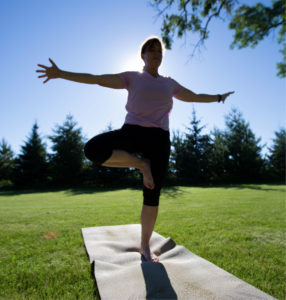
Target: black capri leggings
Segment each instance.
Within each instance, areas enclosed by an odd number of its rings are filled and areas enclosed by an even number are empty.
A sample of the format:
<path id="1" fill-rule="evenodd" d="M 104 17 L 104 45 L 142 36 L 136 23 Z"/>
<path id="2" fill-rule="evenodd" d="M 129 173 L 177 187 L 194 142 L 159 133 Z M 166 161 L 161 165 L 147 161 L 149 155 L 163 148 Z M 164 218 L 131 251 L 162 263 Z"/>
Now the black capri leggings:
<path id="1" fill-rule="evenodd" d="M 143 127 L 138 125 L 124 124 L 121 129 L 115 130 L 97 135 L 87 142 L 84 149 L 87 158 L 97 165 L 101 165 L 102 164 L 111 157 L 113 150 L 124 150 L 130 153 L 137 153 L 150 160 L 151 164 L 151 171 L 153 176 L 155 187 L 153 190 L 149 189 L 144 186 L 143 189 L 144 205 L 154 206 L 158 206 L 161 188 L 167 172 L 170 152 L 170 135 L 168 131 L 155 127 Z"/>

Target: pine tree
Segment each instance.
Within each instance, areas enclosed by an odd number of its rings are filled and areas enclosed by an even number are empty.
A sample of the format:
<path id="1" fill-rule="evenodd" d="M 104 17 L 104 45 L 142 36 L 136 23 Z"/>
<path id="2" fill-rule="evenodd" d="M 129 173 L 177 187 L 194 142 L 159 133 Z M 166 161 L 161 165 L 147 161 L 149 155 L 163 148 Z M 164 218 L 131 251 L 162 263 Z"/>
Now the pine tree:
<path id="1" fill-rule="evenodd" d="M 261 140 L 259 137 L 257 140 L 249 125 L 243 118 L 241 113 L 237 109 L 233 109 L 226 118 L 225 144 L 228 150 L 226 160 L 226 170 L 229 180 L 235 182 L 256 182 L 260 179 L 263 163 L 261 156 L 261 151 L 263 147 L 259 145 Z"/>
<path id="2" fill-rule="evenodd" d="M 169 164 L 169 173 L 176 175 L 177 175 L 179 167 L 177 167 L 181 164 L 181 160 L 184 159 L 179 155 L 183 152 L 184 146 L 184 134 L 177 130 L 178 131 L 173 131 L 173 133 L 171 143 L 170 161 Z"/>
<path id="3" fill-rule="evenodd" d="M 221 183 L 225 181 L 227 177 L 226 168 L 226 162 L 228 149 L 226 145 L 225 137 L 225 133 L 222 131 L 216 128 L 214 128 L 214 129 L 211 133 L 212 146 L 212 150 L 209 156 L 210 172 L 210 181 L 217 183 Z"/>
<path id="4" fill-rule="evenodd" d="M 201 121 L 197 119 L 195 110 L 193 108 L 192 119 L 190 123 L 191 127 L 187 128 L 188 132 L 185 134 L 185 138 L 182 140 L 177 136 L 174 137 L 172 143 L 174 149 L 171 157 L 174 162 L 174 168 L 176 173 L 178 177 L 183 183 L 192 184 L 200 184 L 208 182 L 209 172 L 209 165 L 208 158 L 211 148 L 210 139 L 208 135 L 202 135 L 201 133 L 205 126 L 200 127 L 199 125 Z"/>
<path id="5" fill-rule="evenodd" d="M 38 133 L 38 126 L 36 121 L 32 128 L 32 132 L 25 143 L 21 148 L 21 154 L 17 157 L 16 176 L 16 183 L 19 185 L 24 185 L 28 187 L 36 187 L 41 186 L 45 184 L 47 179 L 47 159 L 46 146 L 42 142 L 40 135 Z"/>
<path id="6" fill-rule="evenodd" d="M 270 153 L 269 158 L 269 160 L 272 176 L 274 179 L 284 181 L 285 183 L 285 166 L 286 144 L 286 130 L 282 127 L 279 131 L 275 132 L 275 136 L 276 136 L 273 140 L 273 145 L 269 149 Z"/>
<path id="7" fill-rule="evenodd" d="M 3 138 L 0 145 L 0 181 L 12 181 L 13 172 L 15 165 L 15 161 L 14 154 L 10 146 L 5 140 L 4 138 Z"/>
<path id="8" fill-rule="evenodd" d="M 66 119 L 61 126 L 57 125 L 53 131 L 54 135 L 49 137 L 53 143 L 52 148 L 53 152 L 50 156 L 50 174 L 52 178 L 53 183 L 57 185 L 75 185 L 81 183 L 83 180 L 83 170 L 84 154 L 83 150 L 84 144 L 84 139 L 82 135 L 82 128 L 75 128 L 77 124 L 71 115 L 67 115 Z"/>

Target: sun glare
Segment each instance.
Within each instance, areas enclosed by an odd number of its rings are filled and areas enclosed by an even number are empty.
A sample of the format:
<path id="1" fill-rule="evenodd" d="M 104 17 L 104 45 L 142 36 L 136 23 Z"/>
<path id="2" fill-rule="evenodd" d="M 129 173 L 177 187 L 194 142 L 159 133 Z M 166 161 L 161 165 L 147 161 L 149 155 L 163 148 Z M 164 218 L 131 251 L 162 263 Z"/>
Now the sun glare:
<path id="1" fill-rule="evenodd" d="M 125 57 L 124 61 L 123 61 L 121 66 L 124 71 L 142 71 L 144 63 L 140 56 L 140 54 L 136 53 Z"/>

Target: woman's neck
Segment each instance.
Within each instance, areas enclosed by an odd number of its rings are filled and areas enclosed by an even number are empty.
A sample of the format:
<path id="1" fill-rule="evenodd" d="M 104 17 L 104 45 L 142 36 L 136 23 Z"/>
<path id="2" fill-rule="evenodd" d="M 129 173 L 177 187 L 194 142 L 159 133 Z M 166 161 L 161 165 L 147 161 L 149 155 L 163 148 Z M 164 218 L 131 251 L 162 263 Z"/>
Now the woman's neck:
<path id="1" fill-rule="evenodd" d="M 153 76 L 154 77 L 159 77 L 158 69 L 157 68 L 153 68 L 146 66 L 145 65 L 143 69 L 146 73 L 147 72 Z"/>

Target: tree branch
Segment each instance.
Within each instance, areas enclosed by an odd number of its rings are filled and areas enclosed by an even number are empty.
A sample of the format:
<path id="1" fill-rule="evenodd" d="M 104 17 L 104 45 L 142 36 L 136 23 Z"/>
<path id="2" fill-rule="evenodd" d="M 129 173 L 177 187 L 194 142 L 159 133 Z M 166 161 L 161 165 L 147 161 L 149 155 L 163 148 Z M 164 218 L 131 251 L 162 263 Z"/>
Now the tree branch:
<path id="1" fill-rule="evenodd" d="M 208 26 L 211 20 L 214 16 L 219 16 L 220 12 L 225 5 L 225 1 L 223 1 L 220 6 L 218 10 L 219 11 L 217 11 L 210 16 L 209 17 L 204 28 L 203 29 L 203 37 L 199 39 L 199 40 L 195 46 L 193 51 L 191 55 L 192 58 L 195 54 L 196 49 L 200 47 L 200 45 L 203 45 L 204 43 L 205 38 L 206 40 L 206 34 Z"/>

